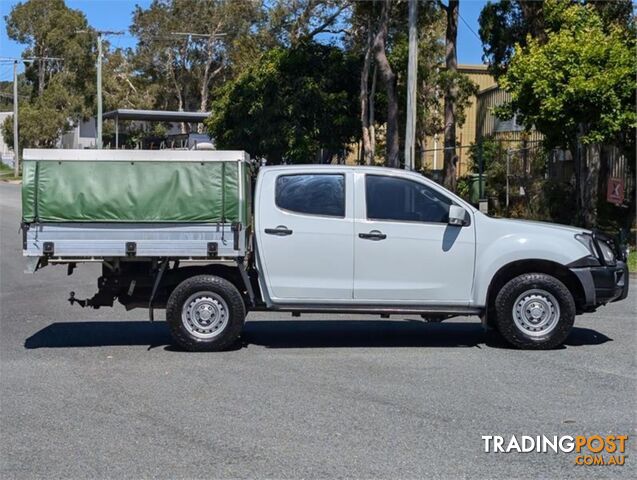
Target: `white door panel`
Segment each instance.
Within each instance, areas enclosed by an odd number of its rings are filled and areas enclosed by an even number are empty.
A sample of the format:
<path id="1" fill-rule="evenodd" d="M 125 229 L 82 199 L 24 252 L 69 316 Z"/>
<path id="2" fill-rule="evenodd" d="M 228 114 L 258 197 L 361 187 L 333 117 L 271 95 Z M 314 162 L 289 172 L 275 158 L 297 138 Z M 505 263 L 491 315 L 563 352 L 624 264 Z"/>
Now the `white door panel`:
<path id="1" fill-rule="evenodd" d="M 334 216 L 293 212 L 277 205 L 275 201 L 276 178 L 263 179 L 258 205 L 259 209 L 257 228 L 259 253 L 263 261 L 264 273 L 272 300 L 283 302 L 317 302 L 321 301 L 353 299 L 353 173 L 333 171 L 330 176 L 341 175 L 344 181 L 344 194 L 345 204 L 343 216 Z M 290 176 L 290 173 L 279 173 L 275 171 L 267 174 L 277 176 Z M 300 185 L 300 194 L 306 196 L 304 189 L 310 188 L 306 185 Z M 302 176 L 318 174 L 306 169 Z"/>
<path id="2" fill-rule="evenodd" d="M 468 303 L 473 279 L 474 241 L 471 228 L 452 226 L 441 224 L 406 224 L 387 222 L 360 221 L 356 223 L 356 233 L 367 233 L 374 230 L 382 232 L 387 237 L 382 240 L 356 239 L 354 299 L 375 301 L 392 300 L 402 300 L 441 304 Z"/>
<path id="3" fill-rule="evenodd" d="M 472 290 L 475 249 L 474 226 L 451 226 L 446 223 L 411 220 L 368 220 L 365 174 L 358 174 L 356 180 L 356 198 L 354 295 L 356 302 L 394 303 L 400 301 L 411 303 L 450 305 L 468 304 Z M 382 197 L 369 199 L 390 214 L 402 208 L 409 199 L 401 197 L 400 190 L 382 189 L 375 192 Z M 406 218 L 411 214 L 407 212 L 402 216 Z"/>

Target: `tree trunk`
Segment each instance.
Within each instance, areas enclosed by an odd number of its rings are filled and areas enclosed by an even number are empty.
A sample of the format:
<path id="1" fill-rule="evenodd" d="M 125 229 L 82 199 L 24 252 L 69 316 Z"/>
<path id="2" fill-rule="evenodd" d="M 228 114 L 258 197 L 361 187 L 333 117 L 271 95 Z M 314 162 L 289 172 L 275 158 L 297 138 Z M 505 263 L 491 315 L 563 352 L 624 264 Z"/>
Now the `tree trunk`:
<path id="1" fill-rule="evenodd" d="M 223 62 L 218 68 L 211 72 L 210 71 L 210 66 L 212 65 L 207 65 L 205 71 L 200 91 L 200 106 L 199 110 L 202 112 L 206 112 L 208 108 L 208 101 L 209 97 L 210 85 L 212 81 L 222 70 L 224 66 Z M 203 123 L 199 123 L 197 129 L 197 133 L 204 133 L 204 127 Z"/>
<path id="2" fill-rule="evenodd" d="M 578 221 L 579 225 L 585 228 L 594 228 L 597 223 L 598 183 L 598 179 L 600 167 L 600 149 L 598 144 L 583 145 L 580 140 L 585 132 L 584 127 L 580 125 L 575 142 L 571 147 L 574 163 L 576 187 L 576 207 L 578 214 Z"/>
<path id="3" fill-rule="evenodd" d="M 597 221 L 598 185 L 598 180 L 600 165 L 600 148 L 598 144 L 591 144 L 585 146 L 583 150 L 583 154 L 584 167 L 581 185 L 582 189 L 582 209 L 583 225 L 587 228 L 593 228 L 597 226 Z"/>
<path id="4" fill-rule="evenodd" d="M 455 192 L 456 188 L 456 166 L 458 159 L 456 152 L 456 117 L 455 113 L 457 96 L 457 88 L 455 79 L 455 75 L 457 71 L 457 50 L 456 46 L 458 26 L 459 0 L 449 0 L 449 4 L 446 8 L 447 15 L 446 38 L 446 70 L 452 81 L 448 82 L 445 90 L 444 105 L 444 154 L 443 185 L 450 190 Z"/>
<path id="5" fill-rule="evenodd" d="M 396 91 L 396 75 L 392 70 L 386 55 L 386 42 L 388 31 L 389 10 L 391 6 L 391 0 L 385 0 L 382 7 L 381 16 L 377 33 L 374 40 L 374 50 L 376 63 L 386 90 L 387 100 L 386 156 L 386 163 L 388 167 L 399 168 L 399 142 L 398 119 L 398 103 Z"/>
<path id="6" fill-rule="evenodd" d="M 416 166 L 416 170 L 422 170 L 425 168 L 426 160 L 426 136 L 423 132 L 422 134 L 418 136 L 416 141 L 417 143 L 417 154 L 418 161 Z"/>
<path id="7" fill-rule="evenodd" d="M 361 122 L 362 128 L 362 137 L 363 163 L 370 166 L 372 162 L 372 149 L 370 131 L 370 111 L 369 106 L 370 98 L 368 90 L 369 76 L 372 54 L 372 42 L 371 21 L 368 25 L 368 40 L 361 72 L 360 85 Z"/>
<path id="8" fill-rule="evenodd" d="M 371 90 L 369 96 L 369 132 L 371 144 L 371 160 L 370 164 L 374 164 L 375 160 L 376 139 L 375 132 L 375 96 L 377 80 L 377 68 L 375 65 L 372 76 L 372 83 Z"/>
<path id="9" fill-rule="evenodd" d="M 173 86 L 175 87 L 175 94 L 177 97 L 177 107 L 179 111 L 183 111 L 184 107 L 184 97 L 179 86 L 179 82 L 177 80 L 177 76 L 173 63 L 173 56 L 169 49 L 168 54 L 168 61 L 166 67 L 168 71 L 173 82 Z M 186 133 L 186 124 L 183 122 L 181 122 L 181 133 Z"/>
<path id="10" fill-rule="evenodd" d="M 38 60 L 38 94 L 40 97 L 43 95 L 45 87 L 45 60 L 41 58 L 39 59 Z"/>

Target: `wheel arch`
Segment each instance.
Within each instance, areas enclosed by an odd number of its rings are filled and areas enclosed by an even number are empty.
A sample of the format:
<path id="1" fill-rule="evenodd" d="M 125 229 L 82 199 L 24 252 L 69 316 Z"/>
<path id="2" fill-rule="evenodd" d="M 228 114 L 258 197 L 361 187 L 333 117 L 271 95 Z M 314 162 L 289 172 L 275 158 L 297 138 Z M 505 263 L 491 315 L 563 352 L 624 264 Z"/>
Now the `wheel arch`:
<path id="1" fill-rule="evenodd" d="M 184 281 L 195 276 L 204 275 L 210 275 L 218 277 L 228 281 L 238 290 L 242 298 L 247 309 L 250 304 L 251 300 L 245 283 L 242 277 L 239 269 L 236 265 L 216 264 L 208 264 L 204 265 L 199 265 L 181 266 L 176 269 L 167 271 L 164 282 L 165 291 L 165 300 L 169 297 L 173 290 Z"/>
<path id="2" fill-rule="evenodd" d="M 585 304 L 585 291 L 580 281 L 575 274 L 562 264 L 553 261 L 542 259 L 525 259 L 511 262 L 503 266 L 495 273 L 490 282 L 487 291 L 486 303 L 487 311 L 487 320 L 489 317 L 489 312 L 494 312 L 495 298 L 502 287 L 510 280 L 520 275 L 527 273 L 542 273 L 553 276 L 562 282 L 569 290 L 575 302 L 577 313 L 581 313 Z"/>

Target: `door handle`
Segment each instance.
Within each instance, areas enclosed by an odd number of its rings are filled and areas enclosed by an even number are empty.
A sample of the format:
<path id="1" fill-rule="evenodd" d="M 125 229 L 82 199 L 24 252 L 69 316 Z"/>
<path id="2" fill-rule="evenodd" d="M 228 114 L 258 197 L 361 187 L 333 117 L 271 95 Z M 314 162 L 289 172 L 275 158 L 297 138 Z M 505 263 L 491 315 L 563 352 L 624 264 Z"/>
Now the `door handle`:
<path id="1" fill-rule="evenodd" d="M 280 225 L 275 228 L 267 228 L 264 230 L 266 234 L 274 235 L 279 236 L 287 236 L 292 234 L 293 232 L 292 230 L 283 225 Z"/>
<path id="2" fill-rule="evenodd" d="M 387 238 L 387 235 L 377 230 L 373 230 L 368 233 L 360 233 L 358 234 L 359 238 L 377 241 L 383 240 Z"/>

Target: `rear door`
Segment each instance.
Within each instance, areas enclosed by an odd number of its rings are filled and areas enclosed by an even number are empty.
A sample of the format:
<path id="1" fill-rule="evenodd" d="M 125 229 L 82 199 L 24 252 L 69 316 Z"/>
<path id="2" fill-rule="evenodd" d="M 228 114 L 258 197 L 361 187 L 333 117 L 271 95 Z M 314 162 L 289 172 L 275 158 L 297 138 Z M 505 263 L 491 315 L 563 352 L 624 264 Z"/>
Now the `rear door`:
<path id="1" fill-rule="evenodd" d="M 351 300 L 353 295 L 353 173 L 343 169 L 320 169 L 314 170 L 275 169 L 263 173 L 258 194 L 257 229 L 259 255 L 271 299 L 276 302 L 314 303 L 333 300 Z"/>
<path id="2" fill-rule="evenodd" d="M 426 304 L 431 305 L 467 305 L 470 299 L 473 281 L 475 246 L 474 225 L 454 226 L 448 224 L 449 207 L 454 201 L 443 192 L 427 184 L 425 180 L 407 178 L 396 175 L 367 174 L 358 173 L 356 177 L 355 270 L 354 297 L 357 302 Z"/>

